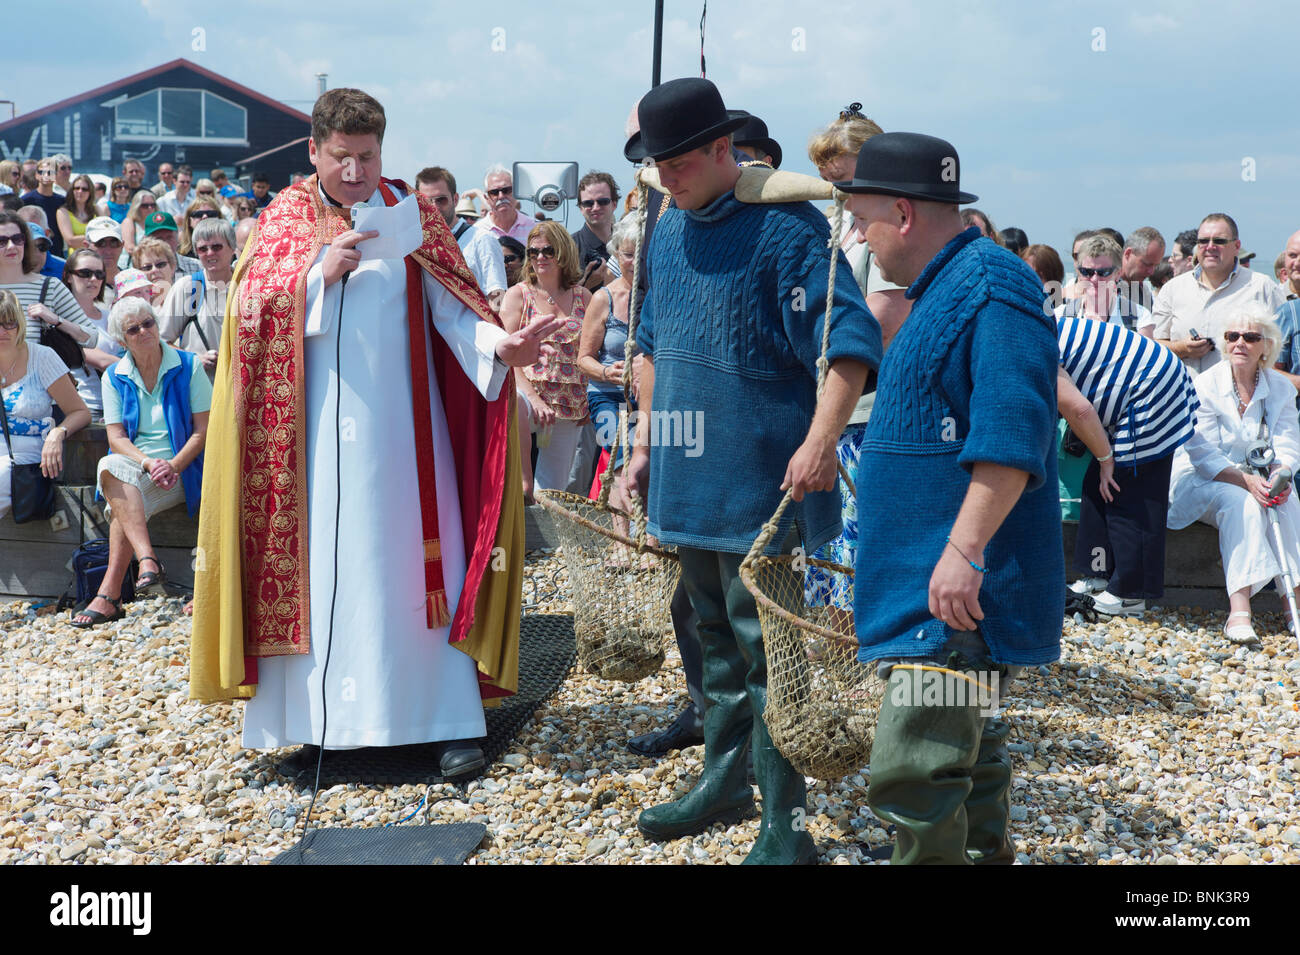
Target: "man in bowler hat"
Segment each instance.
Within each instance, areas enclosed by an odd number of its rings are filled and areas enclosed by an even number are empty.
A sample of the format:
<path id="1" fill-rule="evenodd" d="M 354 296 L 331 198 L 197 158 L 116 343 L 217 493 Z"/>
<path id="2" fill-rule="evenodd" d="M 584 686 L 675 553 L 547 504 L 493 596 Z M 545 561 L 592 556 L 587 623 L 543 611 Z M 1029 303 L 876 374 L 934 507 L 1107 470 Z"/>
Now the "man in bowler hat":
<path id="1" fill-rule="evenodd" d="M 705 766 L 700 778 L 683 799 L 643 810 L 637 824 L 649 839 L 681 838 L 752 814 L 754 805 L 745 765 L 750 746 L 763 809 L 758 839 L 745 861 L 751 864 L 813 863 L 817 852 L 804 827 L 804 779 L 773 746 L 762 719 L 768 671 L 756 604 L 739 578 L 739 564 L 788 487 L 795 498 L 775 538 L 787 552 L 799 543 L 809 553 L 840 531 L 840 506 L 836 488 L 835 443 L 881 354 L 880 332 L 853 281 L 838 283 L 832 303 L 828 381 L 820 404 L 815 393 L 827 293 L 828 227 L 824 216 L 808 203 L 744 204 L 733 193 L 741 172 L 732 157 L 730 136 L 746 119 L 728 116 L 716 87 L 704 78 L 671 80 L 644 95 L 638 108 L 640 128 L 624 149 L 630 161 L 651 157 L 674 204 L 658 221 L 647 256 L 652 276 L 639 321 L 636 339 L 646 358 L 641 377 L 641 410 L 628 476 L 648 502 L 649 531 L 678 549 L 686 591 L 696 612 L 703 651 Z M 702 439 L 695 448 L 675 447 L 655 420 L 702 416 Z"/>
<path id="2" fill-rule="evenodd" d="M 859 531 L 862 541 L 855 570 L 855 617 L 862 663 L 876 662 L 888 682 L 875 734 L 868 801 L 877 817 L 896 826 L 893 864 L 1010 863 L 1015 857 L 1007 833 L 1011 776 L 1004 723 L 993 718 L 999 693 L 1018 667 L 1058 660 L 1063 606 L 1063 562 L 1054 446 L 1058 357 L 1055 322 L 1043 312 L 1041 284 L 1024 262 L 962 224 L 957 206 L 978 198 L 960 190 L 959 158 L 951 144 L 931 136 L 899 132 L 876 135 L 860 148 L 854 179 L 834 184 L 850 196 L 847 205 L 863 229 L 886 279 L 908 287 L 912 310 L 881 363 L 876 401 L 859 467 Z M 879 492 L 883 488 L 916 489 L 904 495 Z"/>

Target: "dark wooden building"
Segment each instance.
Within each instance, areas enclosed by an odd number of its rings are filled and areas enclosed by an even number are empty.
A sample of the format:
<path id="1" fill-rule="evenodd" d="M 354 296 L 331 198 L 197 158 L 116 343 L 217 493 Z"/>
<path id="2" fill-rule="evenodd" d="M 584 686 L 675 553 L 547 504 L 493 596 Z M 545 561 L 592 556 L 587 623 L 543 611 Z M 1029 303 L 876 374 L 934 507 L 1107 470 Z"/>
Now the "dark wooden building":
<path id="1" fill-rule="evenodd" d="M 182 58 L 162 65 L 0 123 L 0 157 L 18 161 L 61 153 L 71 156 L 75 172 L 119 175 L 125 159 L 137 159 L 146 165 L 146 184 L 157 183 L 159 163 L 190 164 L 197 180 L 222 167 L 233 180 L 248 180 L 254 172 L 266 172 L 274 190 L 287 185 L 292 172 L 310 171 L 305 142 L 310 132 L 310 116 Z"/>

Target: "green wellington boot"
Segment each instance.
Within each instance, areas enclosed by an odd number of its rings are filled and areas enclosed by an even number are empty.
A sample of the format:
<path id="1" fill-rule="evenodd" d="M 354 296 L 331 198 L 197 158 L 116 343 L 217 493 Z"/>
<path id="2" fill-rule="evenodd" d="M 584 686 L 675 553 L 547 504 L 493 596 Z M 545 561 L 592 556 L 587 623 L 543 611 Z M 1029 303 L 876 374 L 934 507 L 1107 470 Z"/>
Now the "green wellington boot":
<path id="1" fill-rule="evenodd" d="M 965 804 L 972 791 L 971 771 L 978 755 L 984 719 L 976 706 L 953 705 L 896 698 L 892 679 L 881 707 L 871 758 L 868 803 L 876 817 L 896 826 L 896 843 L 890 864 L 971 864 L 966 851 L 968 823 Z"/>
<path id="2" fill-rule="evenodd" d="M 719 633 L 719 627 L 705 625 L 702 613 L 699 631 L 702 646 L 702 687 L 708 703 L 704 714 L 705 762 L 703 771 L 692 789 L 679 800 L 644 809 L 638 819 L 637 826 L 648 839 L 665 840 L 696 834 L 717 823 L 732 824 L 755 814 L 752 786 L 748 783 L 748 755 L 752 722 L 750 706 L 745 690 L 746 664 L 730 632 Z"/>
<path id="3" fill-rule="evenodd" d="M 818 860 L 818 853 L 814 842 L 806 830 L 806 790 L 804 777 L 791 765 L 773 744 L 762 718 L 755 719 L 753 739 L 755 772 L 762 799 L 762 815 L 759 835 L 754 846 L 744 860 L 745 865 L 816 865 Z"/>
<path id="4" fill-rule="evenodd" d="M 1008 830 L 1010 818 L 1010 791 L 1012 779 L 1012 768 L 1006 741 L 1011 727 L 1005 721 L 987 718 L 981 737 L 977 760 L 971 771 L 972 790 L 965 803 L 968 828 L 966 850 L 973 863 L 979 865 L 1008 865 L 1014 862 L 1015 854 Z"/>

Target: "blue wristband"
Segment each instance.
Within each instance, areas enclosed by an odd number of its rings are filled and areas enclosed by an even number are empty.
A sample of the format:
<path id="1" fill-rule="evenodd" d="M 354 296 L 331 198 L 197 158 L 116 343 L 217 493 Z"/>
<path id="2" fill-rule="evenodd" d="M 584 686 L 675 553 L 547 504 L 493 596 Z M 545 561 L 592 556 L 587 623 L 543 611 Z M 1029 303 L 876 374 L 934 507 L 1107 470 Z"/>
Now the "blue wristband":
<path id="1" fill-rule="evenodd" d="M 959 549 L 956 544 L 951 541 L 951 537 L 946 537 L 946 543 L 954 548 L 961 557 L 966 560 L 969 565 L 974 569 L 983 574 L 987 574 L 987 569 L 980 566 L 968 558 L 966 554 Z"/>

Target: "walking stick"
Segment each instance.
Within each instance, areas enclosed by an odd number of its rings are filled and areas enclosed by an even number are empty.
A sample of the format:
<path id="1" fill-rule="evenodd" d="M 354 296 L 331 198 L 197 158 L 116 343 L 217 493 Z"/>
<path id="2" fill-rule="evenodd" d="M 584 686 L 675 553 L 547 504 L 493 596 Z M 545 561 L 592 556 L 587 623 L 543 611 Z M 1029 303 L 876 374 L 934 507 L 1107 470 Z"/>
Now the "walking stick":
<path id="1" fill-rule="evenodd" d="M 1297 581 L 1283 540 L 1280 520 L 1275 506 L 1269 506 L 1264 509 L 1269 518 L 1273 539 L 1283 570 L 1283 581 L 1286 591 L 1286 599 L 1290 613 L 1293 634 L 1300 645 L 1300 609 L 1297 605 L 1295 592 Z M 1266 479 L 1270 478 L 1269 469 L 1276 458 L 1273 449 L 1263 444 L 1256 444 L 1247 450 L 1246 463 Z M 1280 468 L 1272 477 L 1269 487 L 1269 497 L 1276 497 L 1285 492 L 1292 481 L 1293 475 L 1289 468 Z"/>

